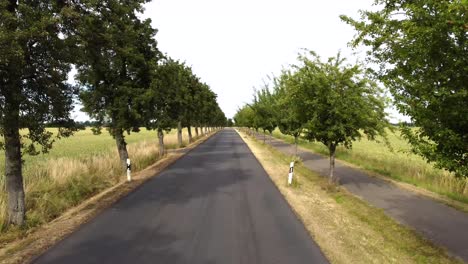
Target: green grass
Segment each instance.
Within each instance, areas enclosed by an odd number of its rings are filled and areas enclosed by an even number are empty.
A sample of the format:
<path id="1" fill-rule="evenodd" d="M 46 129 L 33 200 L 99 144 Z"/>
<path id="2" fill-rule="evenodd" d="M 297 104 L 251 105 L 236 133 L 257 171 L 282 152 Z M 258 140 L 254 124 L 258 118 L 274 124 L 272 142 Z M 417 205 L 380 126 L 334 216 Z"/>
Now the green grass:
<path id="1" fill-rule="evenodd" d="M 358 141 L 353 142 L 352 150 L 340 146 L 337 150 L 337 158 L 344 161 L 354 164 L 364 169 L 393 179 L 399 181 L 411 184 L 439 194 L 451 199 L 468 204 L 468 179 L 463 179 L 455 178 L 453 174 L 443 170 L 435 168 L 432 164 L 429 164 L 420 157 L 409 152 L 410 148 L 408 144 L 401 136 L 398 131 L 388 133 L 391 149 L 384 143 L 382 139 L 375 141 L 371 141 L 364 138 Z M 301 139 L 298 144 L 305 148 L 324 155 L 328 155 L 328 150 L 323 144 L 316 142 L 309 142 Z M 293 137 L 281 134 L 280 130 L 274 130 L 273 135 L 290 143 L 294 142 Z"/>
<path id="2" fill-rule="evenodd" d="M 64 138 L 55 142 L 53 147 L 49 153 L 36 156 L 25 155 L 23 171 L 27 213 L 26 225 L 22 229 L 8 228 L 4 225 L 6 206 L 6 191 L 0 192 L 0 244 L 10 240 L 23 234 L 29 229 L 51 221 L 69 208 L 77 205 L 82 201 L 103 190 L 116 184 L 125 178 L 121 169 L 114 139 L 105 131 L 100 135 L 94 135 L 89 128 L 78 132 L 70 138 Z M 128 147 L 129 155 L 132 160 L 132 167 L 135 172 L 144 168 L 158 160 L 157 137 L 156 132 L 143 129 L 138 133 L 133 133 L 126 136 Z M 177 144 L 176 134 L 174 130 L 165 135 L 166 148 L 175 148 Z M 4 152 L 0 151 L 0 184 L 4 191 L 5 186 L 4 163 Z M 188 139 L 184 130 L 184 146 Z"/>

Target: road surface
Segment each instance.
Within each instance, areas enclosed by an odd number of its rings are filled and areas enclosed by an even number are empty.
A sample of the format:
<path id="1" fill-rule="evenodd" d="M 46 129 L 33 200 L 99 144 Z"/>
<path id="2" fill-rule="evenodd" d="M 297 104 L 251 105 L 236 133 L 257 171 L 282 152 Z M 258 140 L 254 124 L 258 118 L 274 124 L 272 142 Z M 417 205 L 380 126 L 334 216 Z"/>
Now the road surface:
<path id="1" fill-rule="evenodd" d="M 230 128 L 218 133 L 180 159 L 158 176 L 146 183 L 38 258 L 35 263 L 149 263 L 178 264 L 250 263 L 281 264 L 328 263 L 318 247 L 308 234 L 302 223 L 298 220 L 282 196 L 251 152 L 236 132 Z"/>
<path id="2" fill-rule="evenodd" d="M 336 162 L 335 174 L 339 177 L 341 185 L 354 194 L 360 197 L 372 205 L 383 209 L 385 213 L 399 222 L 415 230 L 438 245 L 447 249 L 450 254 L 461 258 L 468 264 L 468 214 L 436 201 L 432 199 L 398 187 L 395 185 L 381 179 L 371 177 L 361 170 L 349 167 L 340 162 Z M 301 158 L 305 167 L 317 172 L 324 176 L 328 176 L 329 170 L 329 161 L 327 157 L 307 151 L 303 149 L 298 149 L 298 154 Z M 284 153 L 289 155 L 293 155 L 295 150 L 294 146 L 283 141 L 268 137 L 267 143 Z M 263 135 L 257 134 L 257 139 L 263 141 Z"/>

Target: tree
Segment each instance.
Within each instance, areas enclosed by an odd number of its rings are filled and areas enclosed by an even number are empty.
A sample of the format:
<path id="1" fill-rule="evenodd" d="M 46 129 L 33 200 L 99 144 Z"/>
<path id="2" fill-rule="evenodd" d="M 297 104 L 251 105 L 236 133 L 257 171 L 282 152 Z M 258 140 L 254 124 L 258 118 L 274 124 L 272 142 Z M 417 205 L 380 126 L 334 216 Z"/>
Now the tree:
<path id="1" fill-rule="evenodd" d="M 212 125 L 213 117 L 214 112 L 217 106 L 217 102 L 216 101 L 217 95 L 212 91 L 211 90 L 208 85 L 205 84 L 200 94 L 201 102 L 200 107 L 199 105 L 200 111 L 200 123 L 202 127 L 205 127 L 205 133 L 208 132 L 207 130 L 210 125 Z"/>
<path id="2" fill-rule="evenodd" d="M 175 93 L 172 86 L 174 82 L 174 73 L 177 72 L 178 66 L 175 61 L 169 58 L 163 58 L 154 69 L 150 89 L 146 91 L 144 106 L 144 115 L 145 125 L 148 130 L 156 130 L 158 136 L 159 156 L 165 156 L 164 131 L 169 132 L 174 126 L 175 122 L 171 111 L 173 107 L 173 102 L 175 97 Z"/>
<path id="3" fill-rule="evenodd" d="M 196 112 L 196 107 L 197 94 L 200 93 L 200 81 L 198 77 L 193 74 L 191 68 L 188 67 L 186 70 L 188 74 L 188 87 L 186 95 L 185 94 L 185 99 L 187 103 L 187 107 L 185 109 L 184 117 L 185 125 L 187 128 L 189 140 L 189 144 L 193 142 L 192 127 L 197 119 Z"/>
<path id="4" fill-rule="evenodd" d="M 182 128 L 188 121 L 190 113 L 190 105 L 192 102 L 190 88 L 191 79 L 193 75 L 190 68 L 183 63 L 176 61 L 175 64 L 174 79 L 173 77 L 172 91 L 174 95 L 172 103 L 171 112 L 175 121 L 177 125 L 177 130 L 178 146 L 182 147 L 183 143 L 182 132 Z"/>
<path id="5" fill-rule="evenodd" d="M 74 124 L 70 117 L 75 88 L 66 83 L 67 75 L 70 70 L 70 64 L 73 59 L 68 45 L 70 41 L 70 35 L 66 24 L 67 16 L 73 13 L 70 7 L 65 5 L 60 1 L 10 1 L 0 0 L 0 134 L 5 139 L 0 147 L 5 149 L 5 165 L 6 187 L 8 196 L 7 215 L 7 224 L 23 225 L 25 220 L 25 197 L 23 185 L 22 164 L 22 154 L 37 154 L 41 151 L 45 153 L 51 148 L 54 140 L 53 134 L 45 129 L 46 123 L 53 123 L 59 126 L 57 137 L 67 136 L 71 134 Z M 40 145 L 40 151 L 35 148 Z M 19 132 L 24 129 L 24 134 Z"/>
<path id="6" fill-rule="evenodd" d="M 177 126 L 179 146 L 182 145 L 182 126 L 187 126 L 189 133 L 189 141 L 192 142 L 191 127 L 195 126 L 195 130 L 198 137 L 198 127 L 220 121 L 224 116 L 216 101 L 216 95 L 210 90 L 209 86 L 201 82 L 199 78 L 193 74 L 192 69 L 183 63 L 169 58 L 165 58 L 159 62 L 154 71 L 151 87 L 143 97 L 145 102 L 143 107 L 145 124 L 148 129 L 153 129 L 158 130 L 160 156 L 164 155 L 164 131 L 168 131 Z"/>
<path id="7" fill-rule="evenodd" d="M 329 178 L 332 183 L 339 181 L 334 174 L 336 147 L 342 145 L 347 148 L 351 148 L 353 142 L 364 134 L 371 140 L 375 139 L 377 135 L 385 136 L 385 128 L 389 126 L 384 110 L 385 106 L 384 99 L 379 96 L 381 90 L 372 80 L 368 78 L 359 65 L 344 65 L 345 60 L 338 56 L 331 58 L 326 62 L 322 62 L 318 56 L 311 52 L 309 56 L 305 55 L 298 57 L 303 65 L 298 68 L 295 86 L 299 87 L 299 94 L 305 102 L 303 111 L 307 121 L 304 125 L 305 138 L 323 143 L 329 149 L 330 163 Z"/>
<path id="8" fill-rule="evenodd" d="M 467 76 L 468 62 L 468 4 L 466 0 L 443 1 L 437 0 L 398 0 L 388 1 L 378 0 L 374 2 L 382 8 L 377 11 L 362 11 L 361 21 L 342 15 L 342 20 L 354 27 L 359 32 L 351 44 L 355 47 L 362 44 L 369 47 L 370 62 L 380 66 L 379 70 L 375 72 L 376 76 L 390 89 L 398 109 L 403 113 L 411 117 L 414 124 L 419 129 L 411 129 L 406 126 L 402 131 L 411 144 L 414 152 L 421 155 L 429 162 L 434 162 L 437 167 L 446 169 L 458 176 L 468 177 L 468 117 L 466 109 L 468 101 Z"/>
<path id="9" fill-rule="evenodd" d="M 250 129 L 254 127 L 254 112 L 250 105 L 245 105 L 237 111 L 234 117 L 234 120 L 237 127 L 245 127 L 250 128 Z"/>
<path id="10" fill-rule="evenodd" d="M 191 71 L 185 64 L 170 58 L 165 58 L 158 66 L 153 77 L 151 88 L 151 94 L 145 97 L 149 99 L 145 107 L 147 113 L 145 118 L 148 129 L 156 129 L 158 132 L 160 156 L 164 155 L 164 131 L 170 131 L 173 127 L 177 127 L 178 145 L 182 146 L 182 122 L 186 122 L 189 107 L 192 102 L 189 87 L 191 75 Z"/>
<path id="11" fill-rule="evenodd" d="M 297 157 L 297 151 L 298 139 L 301 134 L 305 120 L 301 118 L 304 112 L 303 99 L 295 93 L 294 79 L 296 76 L 289 70 L 283 70 L 282 74 L 278 77 L 274 79 L 274 90 L 275 104 L 274 108 L 277 109 L 276 115 L 278 127 L 283 134 L 294 136 L 295 146 L 295 154 Z"/>
<path id="12" fill-rule="evenodd" d="M 124 132 L 138 132 L 140 127 L 145 124 L 143 107 L 146 100 L 145 96 L 150 88 L 152 81 L 152 74 L 159 55 L 154 38 L 156 31 L 150 26 L 151 20 L 141 21 L 136 14 L 142 11 L 142 6 L 147 0 L 129 1 L 122 2 L 118 0 L 90 1 L 82 1 L 82 14 L 80 26 L 78 30 L 79 34 L 80 59 L 77 64 L 78 80 L 81 85 L 80 97 L 84 106 L 83 110 L 87 112 L 91 117 L 102 123 L 106 121 L 110 134 L 115 138 L 120 160 L 123 168 L 126 168 L 126 161 L 128 157 Z M 99 127 L 96 131 L 100 131 Z"/>
<path id="13" fill-rule="evenodd" d="M 211 119 L 210 123 L 213 128 L 218 128 L 223 127 L 227 125 L 227 120 L 224 113 L 221 109 L 217 103 L 216 103 L 215 107 L 213 113 L 212 111 Z"/>
<path id="14" fill-rule="evenodd" d="M 254 122 L 258 127 L 263 129 L 264 135 L 264 144 L 265 142 L 265 134 L 267 130 L 271 135 L 276 126 L 276 118 L 275 116 L 276 112 L 274 108 L 274 100 L 273 96 L 269 90 L 266 84 L 265 87 L 260 90 L 256 91 L 254 95 L 254 101 L 251 106 L 255 114 Z"/>

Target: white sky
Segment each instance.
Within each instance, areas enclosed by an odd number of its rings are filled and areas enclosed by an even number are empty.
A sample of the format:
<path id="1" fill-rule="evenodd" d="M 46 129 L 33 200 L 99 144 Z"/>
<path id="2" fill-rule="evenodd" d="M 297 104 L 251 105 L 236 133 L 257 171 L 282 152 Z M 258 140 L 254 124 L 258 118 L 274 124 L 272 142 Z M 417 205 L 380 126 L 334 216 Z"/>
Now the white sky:
<path id="1" fill-rule="evenodd" d="M 173 58 L 185 60 L 202 80 L 207 83 L 218 96 L 218 102 L 228 118 L 232 117 L 240 106 L 251 101 L 254 87 L 260 87 L 267 75 L 278 74 L 283 66 L 295 63 L 298 52 L 303 48 L 314 50 L 322 57 L 334 56 L 339 51 L 353 62 L 357 58 L 346 44 L 353 38 L 354 30 L 338 18 L 342 14 L 358 17 L 358 9 L 371 9 L 373 0 L 287 0 L 245 0 L 231 1 L 209 0 L 154 0 L 147 5 L 143 17 L 152 19 L 153 26 L 159 30 L 156 37 L 159 49 Z M 404 118 L 394 111 L 390 111 L 394 121 Z M 83 113 L 76 113 L 78 119 L 84 119 Z"/>

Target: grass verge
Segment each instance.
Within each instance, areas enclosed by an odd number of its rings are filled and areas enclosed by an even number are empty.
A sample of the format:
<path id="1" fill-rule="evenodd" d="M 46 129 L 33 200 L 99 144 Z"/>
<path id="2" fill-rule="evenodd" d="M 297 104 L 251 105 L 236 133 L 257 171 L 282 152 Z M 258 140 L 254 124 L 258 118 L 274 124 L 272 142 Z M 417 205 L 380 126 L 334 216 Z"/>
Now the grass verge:
<path id="1" fill-rule="evenodd" d="M 300 163 L 296 165 L 294 183 L 291 187 L 287 185 L 287 174 L 291 158 L 283 154 L 269 146 L 261 143 L 241 132 L 242 137 L 305 226 L 331 263 L 439 263 L 464 263 L 449 256 L 446 251 L 434 245 L 410 229 L 398 223 L 384 214 L 383 210 L 371 206 L 341 188 L 328 185 L 327 180 L 304 167 Z"/>
<path id="2" fill-rule="evenodd" d="M 58 142 L 50 155 L 26 156 L 26 164 L 24 172 L 24 185 L 26 196 L 26 224 L 21 227 L 8 227 L 4 224 L 6 216 L 6 192 L 0 192 L 0 248 L 14 240 L 25 236 L 32 230 L 53 220 L 61 215 L 68 209 L 95 195 L 104 190 L 120 183 L 126 179 L 122 171 L 114 141 L 109 135 L 105 134 L 95 137 L 89 129 L 85 131 L 80 131 L 76 137 L 68 138 Z M 152 131 L 146 131 L 141 134 L 135 133 L 128 137 L 130 143 L 127 147 L 132 163 L 132 172 L 138 172 L 161 159 L 159 155 L 156 132 Z M 177 138 L 174 130 L 164 137 L 167 149 L 175 149 L 177 145 Z M 187 145 L 188 138 L 185 133 L 183 144 Z M 0 185 L 4 186 L 4 177 L 0 177 Z"/>
<path id="3" fill-rule="evenodd" d="M 337 150 L 337 159 L 342 160 L 374 174 L 411 185 L 434 193 L 446 198 L 468 205 L 468 178 L 457 178 L 452 174 L 444 170 L 435 168 L 420 157 L 414 154 L 410 153 L 410 147 L 406 141 L 400 136 L 398 129 L 394 132 L 388 131 L 388 137 L 391 149 L 381 141 L 371 141 L 364 138 L 358 141 L 353 142 L 353 149 L 347 149 L 341 146 Z M 305 149 L 324 155 L 328 155 L 328 150 L 323 144 L 316 142 L 310 142 L 300 139 L 298 144 Z M 291 144 L 295 143 L 293 137 L 283 134 L 278 130 L 274 130 L 273 136 Z"/>

